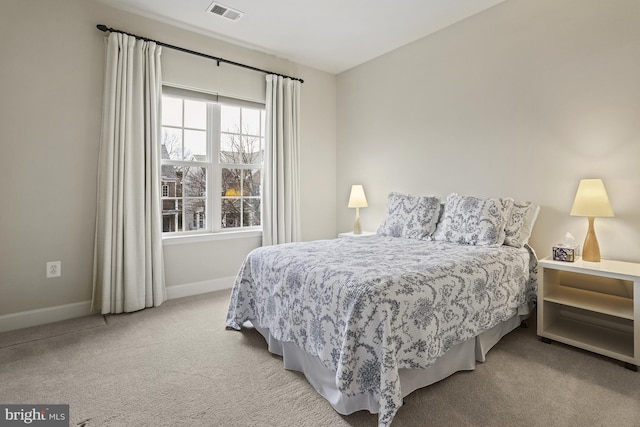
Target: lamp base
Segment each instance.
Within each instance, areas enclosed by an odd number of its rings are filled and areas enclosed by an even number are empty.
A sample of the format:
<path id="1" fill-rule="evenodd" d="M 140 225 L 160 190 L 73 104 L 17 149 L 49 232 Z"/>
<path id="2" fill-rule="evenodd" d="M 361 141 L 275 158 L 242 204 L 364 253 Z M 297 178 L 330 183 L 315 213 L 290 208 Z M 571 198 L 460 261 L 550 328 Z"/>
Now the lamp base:
<path id="1" fill-rule="evenodd" d="M 362 230 L 360 222 L 359 208 L 356 208 L 356 216 L 354 225 L 354 229 L 353 233 L 356 234 L 362 234 Z"/>
<path id="2" fill-rule="evenodd" d="M 599 245 L 597 239 L 595 232 L 594 225 L 594 217 L 588 217 L 589 225 L 587 234 L 584 243 L 582 253 L 582 260 L 590 262 L 600 262 L 601 260 Z"/>

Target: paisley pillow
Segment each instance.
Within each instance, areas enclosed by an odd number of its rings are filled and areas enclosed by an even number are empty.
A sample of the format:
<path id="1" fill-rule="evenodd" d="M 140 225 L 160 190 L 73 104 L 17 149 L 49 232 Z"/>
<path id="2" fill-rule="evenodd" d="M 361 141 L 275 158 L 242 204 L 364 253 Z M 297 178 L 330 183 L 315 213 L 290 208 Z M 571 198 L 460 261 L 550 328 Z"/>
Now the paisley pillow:
<path id="1" fill-rule="evenodd" d="M 510 216 L 514 201 L 509 198 L 482 198 L 470 196 L 461 196 L 453 192 L 447 198 L 443 215 L 433 236 L 435 240 L 445 241 L 453 243 L 481 246 L 500 246 L 504 243 L 506 234 L 505 227 Z"/>
<path id="2" fill-rule="evenodd" d="M 410 238 L 415 239 L 429 239 L 431 235 L 435 230 L 438 219 L 440 206 L 440 198 L 433 196 L 425 196 L 417 197 L 393 192 L 389 194 L 387 208 L 387 214 L 385 220 L 378 229 L 377 233 L 384 236 Z"/>
<path id="3" fill-rule="evenodd" d="M 505 229 L 506 235 L 504 243 L 506 245 L 520 248 L 527 244 L 540 209 L 539 205 L 526 201 L 523 202 L 514 202 L 513 208 L 511 212 L 510 218 L 507 223 Z"/>

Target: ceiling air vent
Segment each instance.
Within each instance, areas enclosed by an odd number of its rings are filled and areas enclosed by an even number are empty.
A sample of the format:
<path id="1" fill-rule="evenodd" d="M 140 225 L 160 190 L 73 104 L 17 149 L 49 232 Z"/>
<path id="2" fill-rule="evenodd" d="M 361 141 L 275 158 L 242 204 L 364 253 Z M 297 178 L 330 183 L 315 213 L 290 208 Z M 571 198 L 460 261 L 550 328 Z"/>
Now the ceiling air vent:
<path id="1" fill-rule="evenodd" d="M 213 2 L 207 10 L 211 13 L 215 14 L 232 21 L 235 21 L 239 19 L 243 16 L 243 12 L 233 9 L 229 7 L 216 2 Z"/>

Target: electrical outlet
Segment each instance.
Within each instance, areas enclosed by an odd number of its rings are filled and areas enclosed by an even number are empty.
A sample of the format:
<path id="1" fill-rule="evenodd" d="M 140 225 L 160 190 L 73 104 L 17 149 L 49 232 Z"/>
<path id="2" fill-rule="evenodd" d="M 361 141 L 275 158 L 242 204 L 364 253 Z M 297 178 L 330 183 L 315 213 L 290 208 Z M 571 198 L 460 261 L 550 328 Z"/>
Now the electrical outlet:
<path id="1" fill-rule="evenodd" d="M 55 261 L 51 262 L 47 262 L 46 265 L 46 277 L 49 278 L 60 277 L 61 275 L 61 261 Z"/>

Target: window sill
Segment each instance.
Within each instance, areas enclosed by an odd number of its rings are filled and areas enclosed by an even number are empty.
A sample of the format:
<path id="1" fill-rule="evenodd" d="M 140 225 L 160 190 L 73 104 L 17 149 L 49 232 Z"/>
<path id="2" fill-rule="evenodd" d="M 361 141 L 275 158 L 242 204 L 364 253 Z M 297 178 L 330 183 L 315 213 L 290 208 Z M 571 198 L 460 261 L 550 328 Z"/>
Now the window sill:
<path id="1" fill-rule="evenodd" d="M 253 230 L 248 230 L 228 231 L 211 233 L 193 234 L 185 234 L 174 236 L 163 236 L 162 240 L 163 246 L 201 242 L 217 241 L 224 240 L 249 238 L 262 237 L 262 230 L 251 229 Z"/>

